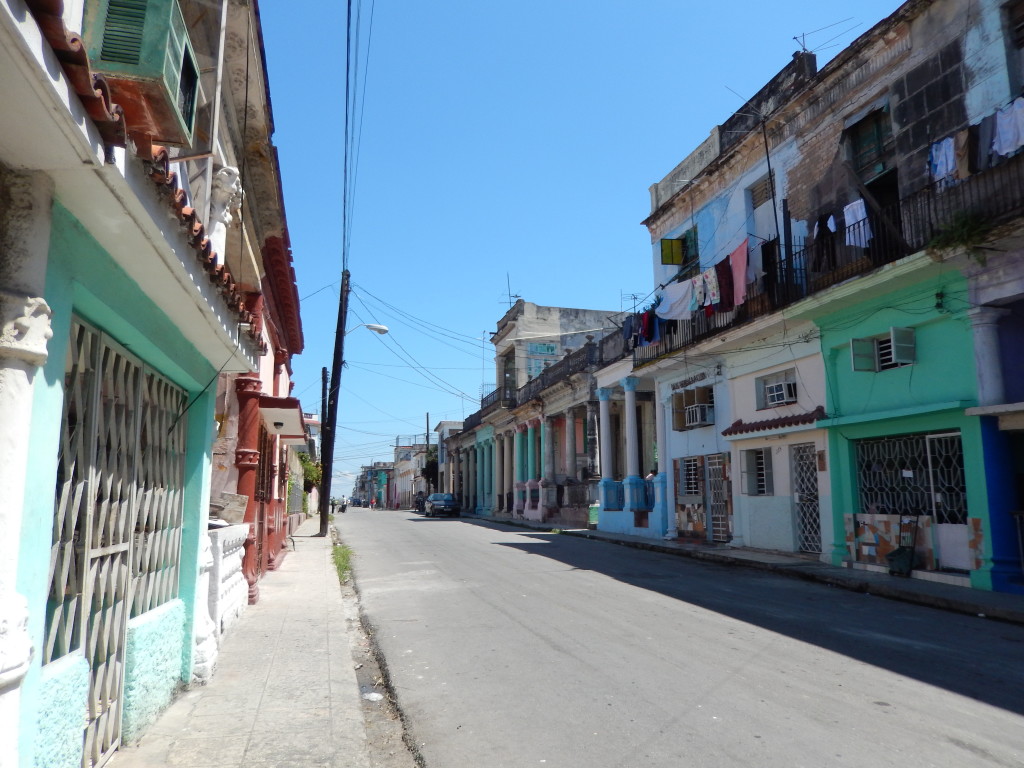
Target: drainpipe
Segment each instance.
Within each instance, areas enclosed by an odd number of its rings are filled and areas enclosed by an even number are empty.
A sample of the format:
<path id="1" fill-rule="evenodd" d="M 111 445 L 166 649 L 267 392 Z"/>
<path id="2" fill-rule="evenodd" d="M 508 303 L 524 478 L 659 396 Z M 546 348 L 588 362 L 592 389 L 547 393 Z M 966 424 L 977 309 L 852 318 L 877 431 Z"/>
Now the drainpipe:
<path id="1" fill-rule="evenodd" d="M 210 136 L 210 146 L 211 156 L 207 163 L 205 175 L 205 193 L 204 212 L 201 222 L 209 222 L 211 212 L 213 172 L 216 153 L 220 115 L 223 79 L 224 54 L 228 9 L 228 0 L 221 0 L 221 17 L 217 64 Z M 245 43 L 246 56 L 249 56 L 249 39 Z M 245 152 L 245 137 L 242 136 L 242 151 Z M 225 254 L 220 254 L 223 259 Z"/>

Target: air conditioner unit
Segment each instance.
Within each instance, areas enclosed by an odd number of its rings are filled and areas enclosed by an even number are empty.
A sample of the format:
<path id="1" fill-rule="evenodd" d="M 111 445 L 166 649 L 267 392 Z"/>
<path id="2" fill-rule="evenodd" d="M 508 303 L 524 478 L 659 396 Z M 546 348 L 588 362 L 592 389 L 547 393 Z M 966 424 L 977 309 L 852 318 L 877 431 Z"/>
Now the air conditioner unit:
<path id="1" fill-rule="evenodd" d="M 192 145 L 199 81 L 199 68 L 177 0 L 88 0 L 84 17 L 84 36 L 92 69 L 104 75 L 110 86 L 113 101 L 123 107 L 127 132 L 144 134 L 156 143 L 186 146 Z"/>
<path id="2" fill-rule="evenodd" d="M 706 404 L 694 404 L 686 407 L 685 412 L 685 423 L 686 427 L 694 427 L 705 426 L 714 424 L 714 406 Z"/>
<path id="3" fill-rule="evenodd" d="M 797 398 L 797 387 L 795 382 L 783 382 L 779 383 L 765 385 L 765 397 L 766 405 L 770 407 L 796 402 Z"/>

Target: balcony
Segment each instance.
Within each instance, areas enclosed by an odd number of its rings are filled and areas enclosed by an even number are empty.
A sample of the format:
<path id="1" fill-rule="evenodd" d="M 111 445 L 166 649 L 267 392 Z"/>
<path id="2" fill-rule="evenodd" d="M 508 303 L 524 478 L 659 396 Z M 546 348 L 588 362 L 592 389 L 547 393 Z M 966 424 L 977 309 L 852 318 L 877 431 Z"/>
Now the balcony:
<path id="1" fill-rule="evenodd" d="M 945 186 L 933 185 L 902 199 L 899 203 L 869 214 L 869 218 L 837 232 L 831 240 L 822 239 L 807 245 L 798 242 L 792 256 L 779 258 L 774 265 L 764 267 L 766 273 L 762 280 L 748 285 L 746 302 L 732 311 L 707 315 L 699 311 L 664 331 L 660 342 L 633 350 L 633 367 L 640 367 L 754 319 L 771 314 L 832 286 L 867 273 L 903 257 L 936 246 L 944 240 L 956 241 L 952 234 L 973 220 L 989 230 L 1020 215 L 1024 207 L 1024 152 L 987 170 Z M 865 248 L 854 243 L 867 243 Z"/>
<path id="2" fill-rule="evenodd" d="M 510 386 L 504 386 L 499 388 L 482 398 L 480 410 L 481 415 L 485 415 L 499 408 L 510 408 L 515 407 L 516 401 L 516 392 L 514 388 Z"/>
<path id="3" fill-rule="evenodd" d="M 523 404 L 538 397 L 542 391 L 561 382 L 566 381 L 572 376 L 585 370 L 601 361 L 599 348 L 593 344 L 588 343 L 542 371 L 540 375 L 531 380 L 525 385 L 519 389 L 515 396 L 515 404 Z M 613 334 L 617 338 L 621 341 L 621 334 Z"/>

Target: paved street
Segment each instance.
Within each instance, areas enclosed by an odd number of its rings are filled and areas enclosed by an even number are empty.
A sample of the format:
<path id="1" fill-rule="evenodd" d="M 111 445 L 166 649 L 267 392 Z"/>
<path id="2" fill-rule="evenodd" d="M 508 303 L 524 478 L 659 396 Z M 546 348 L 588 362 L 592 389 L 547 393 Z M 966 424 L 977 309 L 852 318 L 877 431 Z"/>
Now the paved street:
<path id="1" fill-rule="evenodd" d="M 711 564 L 557 534 L 516 529 L 472 520 L 426 519 L 412 513 L 353 509 L 336 519 L 343 540 L 356 551 L 355 570 L 363 607 L 387 659 L 396 694 L 427 765 L 436 768 L 698 766 L 1016 766 L 1024 764 L 1024 627 L 909 605 L 752 570 Z"/>

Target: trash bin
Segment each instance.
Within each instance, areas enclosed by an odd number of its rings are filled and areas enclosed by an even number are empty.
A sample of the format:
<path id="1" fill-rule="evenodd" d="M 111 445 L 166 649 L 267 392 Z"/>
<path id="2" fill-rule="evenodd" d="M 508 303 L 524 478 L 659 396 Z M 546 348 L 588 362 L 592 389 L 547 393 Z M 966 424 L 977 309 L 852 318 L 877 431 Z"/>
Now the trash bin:
<path id="1" fill-rule="evenodd" d="M 588 521 L 588 529 L 592 530 L 596 530 L 598 522 L 599 503 L 595 502 L 589 506 Z"/>
<path id="2" fill-rule="evenodd" d="M 907 546 L 901 546 L 888 553 L 886 556 L 888 563 L 890 575 L 895 575 L 908 576 L 918 563 L 916 553 L 913 547 Z"/>

